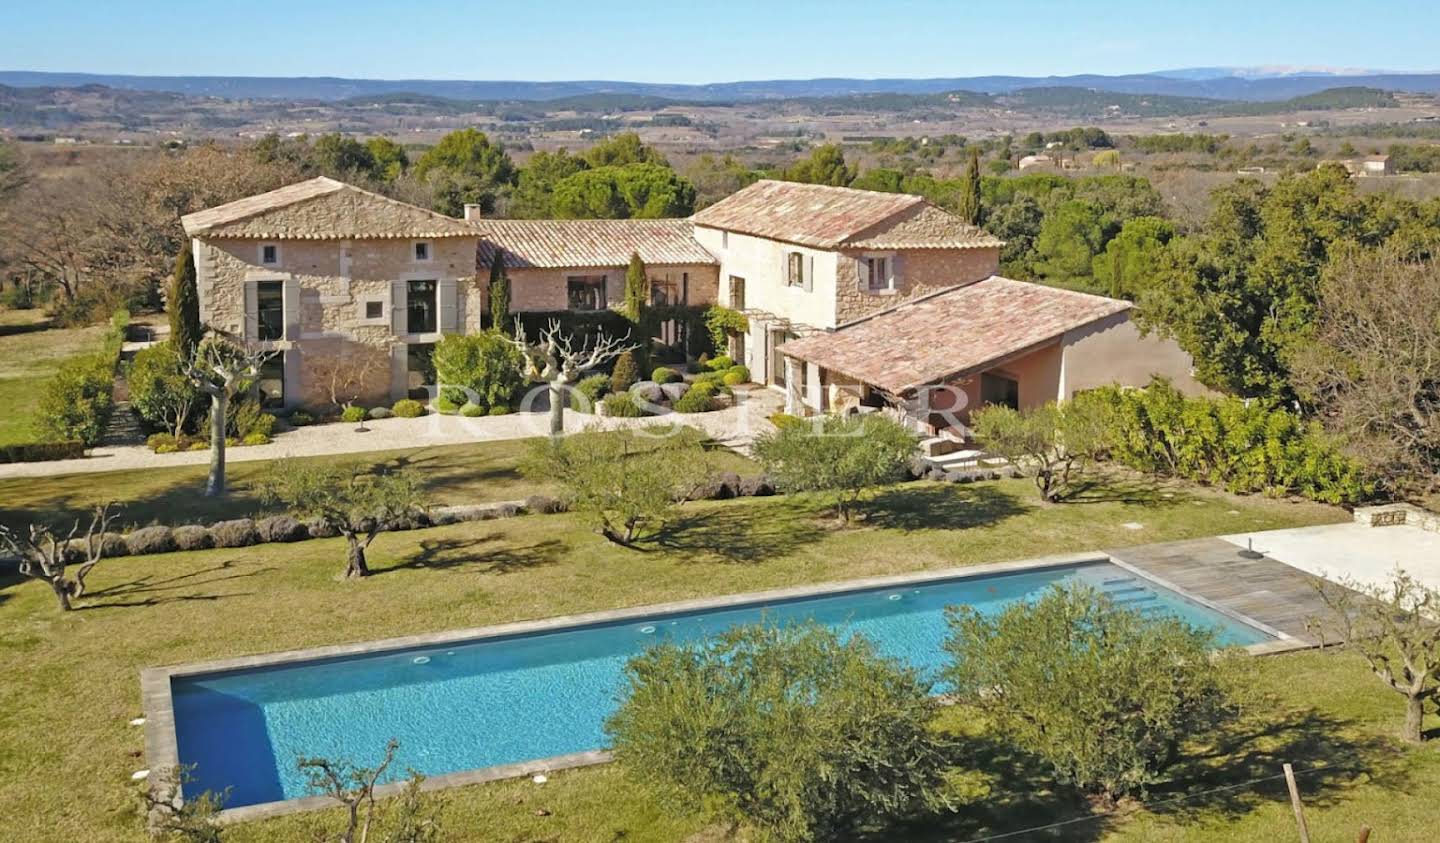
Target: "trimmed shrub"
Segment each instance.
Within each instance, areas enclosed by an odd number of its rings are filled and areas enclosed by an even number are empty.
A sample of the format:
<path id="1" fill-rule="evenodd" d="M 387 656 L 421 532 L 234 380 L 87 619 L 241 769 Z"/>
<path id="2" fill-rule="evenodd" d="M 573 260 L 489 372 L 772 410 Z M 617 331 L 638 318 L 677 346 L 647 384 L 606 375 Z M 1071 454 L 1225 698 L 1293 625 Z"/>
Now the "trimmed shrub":
<path id="1" fill-rule="evenodd" d="M 705 364 L 710 371 L 722 373 L 732 368 L 736 365 L 733 359 L 727 355 L 720 355 L 713 358 Z"/>
<path id="2" fill-rule="evenodd" d="M 297 409 L 291 413 L 288 418 L 289 424 L 295 427 L 302 427 L 310 425 L 315 422 L 315 418 L 307 411 Z"/>
<path id="3" fill-rule="evenodd" d="M 112 410 L 112 387 L 115 358 L 102 352 L 66 360 L 44 386 L 36 416 L 38 428 L 43 436 L 58 441 L 79 440 L 91 446 L 99 441 Z"/>
<path id="4" fill-rule="evenodd" d="M 456 415 L 459 411 L 461 404 L 457 404 L 444 394 L 443 394 L 436 399 L 435 405 L 436 411 L 443 415 Z"/>
<path id="5" fill-rule="evenodd" d="M 368 414 L 370 419 L 375 420 L 381 420 L 393 417 L 393 411 L 389 408 L 381 406 L 370 409 Z"/>
<path id="6" fill-rule="evenodd" d="M 757 497 L 772 496 L 776 493 L 774 485 L 766 475 L 741 478 L 738 490 L 738 495 L 744 497 Z"/>
<path id="7" fill-rule="evenodd" d="M 105 558 L 129 556 L 129 549 L 125 537 L 121 533 L 107 532 L 99 536 L 98 540 Z M 83 540 L 79 543 L 83 546 Z"/>
<path id="8" fill-rule="evenodd" d="M 311 539 L 332 538 L 340 535 L 339 531 L 334 527 L 325 518 L 313 518 L 307 520 L 303 523 Z"/>
<path id="9" fill-rule="evenodd" d="M 950 750 L 948 739 L 932 726 L 939 704 L 918 670 L 880 654 L 864 635 L 845 636 L 812 623 L 804 625 L 738 627 L 702 641 L 679 644 L 662 642 L 627 662 L 625 701 L 605 722 L 620 769 L 663 801 L 676 801 L 690 808 L 708 808 L 760 828 L 763 838 L 787 841 L 850 839 L 860 826 L 902 818 L 935 801 L 944 790 Z"/>
<path id="10" fill-rule="evenodd" d="M 261 519 L 254 524 L 261 542 L 284 543 L 304 540 L 310 537 L 305 525 L 293 517 L 286 515 L 281 515 Z"/>
<path id="11" fill-rule="evenodd" d="M 493 416 L 504 416 L 512 413 L 512 409 L 508 406 L 498 405 L 489 408 L 486 415 Z"/>
<path id="12" fill-rule="evenodd" d="M 211 525 L 209 529 L 216 547 L 229 548 L 246 547 L 260 542 L 260 535 L 252 519 L 245 518 L 219 522 Z"/>
<path id="13" fill-rule="evenodd" d="M 459 413 L 461 416 L 469 418 L 481 417 L 487 414 L 487 408 L 474 403 L 468 402 L 461 406 Z"/>
<path id="14" fill-rule="evenodd" d="M 125 537 L 125 542 L 129 555 L 143 555 L 172 552 L 177 549 L 178 545 L 169 527 L 162 525 L 152 525 L 134 530 Z"/>
<path id="15" fill-rule="evenodd" d="M 402 418 L 413 418 L 422 416 L 425 412 L 425 408 L 419 401 L 412 399 L 402 399 L 394 404 L 392 409 L 393 415 Z"/>
<path id="16" fill-rule="evenodd" d="M 655 383 L 664 384 L 682 380 L 682 374 L 671 368 L 662 366 L 654 369 L 651 378 Z"/>
<path id="17" fill-rule="evenodd" d="M 487 330 L 473 334 L 453 334 L 445 336 L 435 345 L 433 361 L 438 382 L 445 385 L 441 392 L 457 410 L 471 399 L 468 390 L 475 396 L 475 402 L 483 406 L 508 405 L 514 396 L 525 385 L 522 373 L 523 356 L 502 331 Z M 449 394 L 453 390 L 459 394 Z"/>
<path id="18" fill-rule="evenodd" d="M 458 407 L 468 402 L 469 398 L 467 393 L 464 388 L 457 386 L 445 386 L 439 390 L 437 398 L 454 405 Z"/>
<path id="19" fill-rule="evenodd" d="M 697 382 L 678 400 L 674 402 L 673 409 L 680 413 L 700 413 L 709 412 L 716 409 L 715 389 L 710 382 Z"/>
<path id="20" fill-rule="evenodd" d="M 751 373 L 748 367 L 741 365 L 735 365 L 726 371 L 722 379 L 725 384 L 732 386 L 750 382 L 751 378 Z"/>
<path id="21" fill-rule="evenodd" d="M 605 397 L 602 403 L 604 415 L 612 417 L 631 418 L 643 417 L 645 413 L 641 406 L 636 402 L 635 396 L 628 392 L 615 392 Z"/>
<path id="22" fill-rule="evenodd" d="M 776 413 L 769 416 L 768 420 L 778 429 L 783 431 L 788 428 L 803 426 L 810 424 L 806 420 L 796 415 L 784 413 Z"/>
<path id="23" fill-rule="evenodd" d="M 603 374 L 596 374 L 584 378 L 574 385 L 570 400 L 572 409 L 581 412 L 591 413 L 595 412 L 601 399 L 611 391 L 611 377 Z"/>
<path id="24" fill-rule="evenodd" d="M 210 445 L 207 441 L 199 440 L 193 442 L 189 442 L 185 450 L 192 451 L 202 451 L 210 449 Z"/>
<path id="25" fill-rule="evenodd" d="M 185 432 L 202 416 L 204 395 L 186 374 L 183 363 L 175 345 L 167 341 L 138 351 L 129 364 L 126 376 L 130 405 L 152 429 L 162 429 L 177 434 Z"/>
<path id="26" fill-rule="evenodd" d="M 86 444 L 78 441 L 62 442 L 32 443 L 0 446 L 0 463 L 16 463 L 83 458 Z"/>
<path id="27" fill-rule="evenodd" d="M 168 445 L 174 448 L 178 442 L 177 438 L 174 434 L 162 432 L 153 434 L 147 437 L 145 443 L 152 451 L 158 450 L 161 446 Z"/>
<path id="28" fill-rule="evenodd" d="M 214 538 L 208 528 L 200 525 L 184 525 L 173 528 L 171 534 L 177 548 L 182 551 L 189 551 L 207 549 L 215 546 Z"/>
<path id="29" fill-rule="evenodd" d="M 255 446 L 268 444 L 272 441 L 270 437 L 262 433 L 254 432 L 246 435 L 241 441 L 241 444 L 247 446 Z"/>
<path id="30" fill-rule="evenodd" d="M 154 453 L 159 454 L 165 454 L 178 452 L 180 449 L 177 444 L 167 443 L 162 443 L 154 448 Z"/>
<path id="31" fill-rule="evenodd" d="M 362 407 L 352 405 L 345 407 L 341 414 L 342 421 L 349 423 L 357 423 L 363 421 L 367 415 L 367 411 Z"/>
<path id="32" fill-rule="evenodd" d="M 529 495 L 524 502 L 524 509 L 528 512 L 534 514 L 552 514 L 564 511 L 564 503 L 558 499 L 543 495 Z"/>
<path id="33" fill-rule="evenodd" d="M 227 427 L 228 434 L 239 439 L 256 432 L 268 437 L 273 433 L 277 418 L 269 413 L 264 412 L 258 400 L 246 399 L 231 403 Z"/>
<path id="34" fill-rule="evenodd" d="M 639 372 L 633 352 L 627 350 L 617 356 L 611 375 L 611 391 L 615 393 L 626 392 L 635 384 L 639 377 Z"/>

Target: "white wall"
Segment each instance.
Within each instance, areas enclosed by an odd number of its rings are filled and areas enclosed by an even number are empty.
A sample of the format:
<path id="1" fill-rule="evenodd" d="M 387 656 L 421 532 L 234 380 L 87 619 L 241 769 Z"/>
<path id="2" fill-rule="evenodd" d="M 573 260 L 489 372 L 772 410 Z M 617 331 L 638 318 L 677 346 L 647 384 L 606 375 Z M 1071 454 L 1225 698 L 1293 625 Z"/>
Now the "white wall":
<path id="1" fill-rule="evenodd" d="M 836 308 L 838 252 L 815 249 L 732 232 L 727 236 L 718 229 L 696 226 L 693 233 L 697 241 L 720 260 L 720 280 L 723 291 L 731 275 L 745 278 L 745 308 L 764 310 L 798 324 L 820 329 L 833 329 L 837 324 Z M 786 285 L 786 254 L 797 251 L 806 256 L 807 267 L 814 266 L 809 290 Z"/>

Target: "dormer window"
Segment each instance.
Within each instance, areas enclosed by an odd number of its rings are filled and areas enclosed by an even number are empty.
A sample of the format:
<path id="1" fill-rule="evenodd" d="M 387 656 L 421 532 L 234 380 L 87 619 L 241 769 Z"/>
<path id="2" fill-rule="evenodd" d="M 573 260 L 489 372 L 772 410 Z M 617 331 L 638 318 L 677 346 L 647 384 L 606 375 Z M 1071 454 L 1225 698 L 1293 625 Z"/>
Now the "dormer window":
<path id="1" fill-rule="evenodd" d="M 414 261 L 419 262 L 429 262 L 432 258 L 431 242 L 427 241 L 418 241 L 413 244 Z"/>
<path id="2" fill-rule="evenodd" d="M 280 261 L 279 254 L 279 244 L 268 243 L 260 245 L 260 264 L 270 266 L 278 265 Z"/>

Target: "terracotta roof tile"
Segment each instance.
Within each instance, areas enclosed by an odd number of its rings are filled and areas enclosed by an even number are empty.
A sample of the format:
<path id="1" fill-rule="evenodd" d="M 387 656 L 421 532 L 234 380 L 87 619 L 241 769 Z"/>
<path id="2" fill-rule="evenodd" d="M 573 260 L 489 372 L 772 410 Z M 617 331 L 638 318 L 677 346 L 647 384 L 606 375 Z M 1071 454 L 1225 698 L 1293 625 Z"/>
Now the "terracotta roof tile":
<path id="1" fill-rule="evenodd" d="M 908 210 L 924 204 L 925 200 L 917 196 L 769 180 L 761 180 L 696 213 L 692 218 L 696 224 L 820 248 L 836 248 L 849 238 L 867 231 Z"/>
<path id="2" fill-rule="evenodd" d="M 857 321 L 832 332 L 793 340 L 780 347 L 781 352 L 896 394 L 921 386 L 980 371 L 999 360 L 1055 340 L 1068 331 L 1131 309 L 1129 302 L 992 276 L 981 281 L 937 293 Z"/>
<path id="3" fill-rule="evenodd" d="M 714 264 L 717 260 L 693 238 L 693 225 L 686 219 L 630 219 L 626 220 L 485 220 L 475 223 L 482 235 L 479 258 L 482 268 L 489 265 L 497 247 L 503 251 L 508 269 L 620 266 L 628 263 L 632 253 L 638 253 L 647 265 L 688 264 Z"/>
<path id="4" fill-rule="evenodd" d="M 470 223 L 379 195 L 327 177 L 319 177 L 193 213 L 181 218 L 186 235 L 256 239 L 341 239 L 479 237 L 477 229 Z"/>
<path id="5" fill-rule="evenodd" d="M 958 217 L 927 203 L 892 224 L 882 224 L 876 231 L 851 238 L 844 243 L 846 247 L 873 249 L 913 249 L 1000 248 L 1004 242 L 978 227 L 967 224 Z"/>

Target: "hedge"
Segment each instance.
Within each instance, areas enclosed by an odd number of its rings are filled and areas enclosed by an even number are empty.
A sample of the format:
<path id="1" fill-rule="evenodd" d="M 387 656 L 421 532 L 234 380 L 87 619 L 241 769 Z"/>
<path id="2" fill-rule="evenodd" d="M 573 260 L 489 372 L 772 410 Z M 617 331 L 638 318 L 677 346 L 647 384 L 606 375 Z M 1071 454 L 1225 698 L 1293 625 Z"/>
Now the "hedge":
<path id="1" fill-rule="evenodd" d="M 30 443 L 0 446 L 0 463 L 19 463 L 82 458 L 85 454 L 86 443 L 77 440 L 73 441 Z"/>

